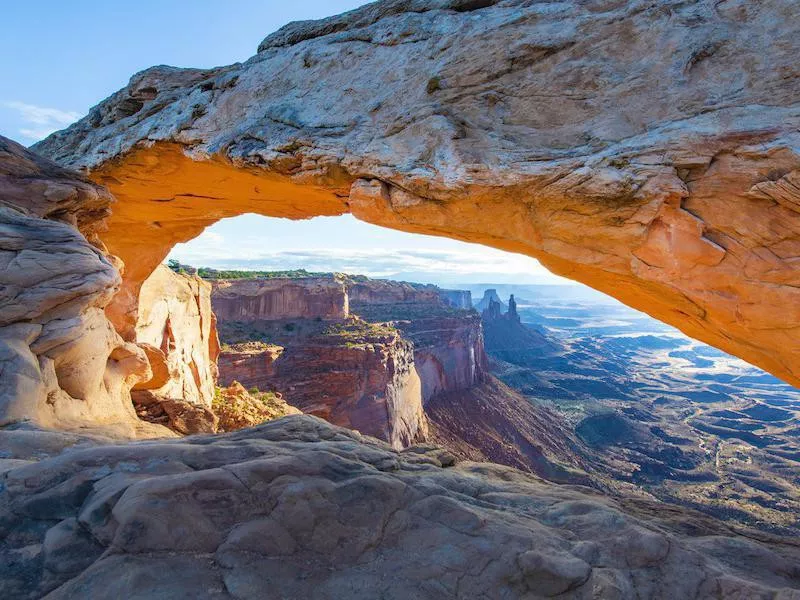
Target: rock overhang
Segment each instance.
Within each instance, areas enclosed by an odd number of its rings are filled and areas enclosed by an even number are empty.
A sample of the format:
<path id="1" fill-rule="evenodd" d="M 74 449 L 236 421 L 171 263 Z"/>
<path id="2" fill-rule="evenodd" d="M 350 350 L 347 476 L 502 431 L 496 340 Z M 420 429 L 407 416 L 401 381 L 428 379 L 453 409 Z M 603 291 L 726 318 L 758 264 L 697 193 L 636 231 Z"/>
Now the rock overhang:
<path id="1" fill-rule="evenodd" d="M 176 242 L 186 241 L 220 218 L 248 212 L 296 218 L 350 212 L 360 219 L 408 231 L 448 236 L 534 256 L 554 272 L 586 283 L 724 350 L 740 356 L 795 384 L 800 381 L 794 358 L 800 350 L 794 333 L 800 325 L 796 249 L 800 225 L 794 179 L 800 166 L 800 115 L 791 1 L 775 0 L 754 6 L 739 3 L 671 2 L 655 5 L 640 1 L 546 4 L 509 0 L 502 2 L 378 2 L 322 22 L 294 24 L 266 39 L 257 55 L 245 63 L 208 70 L 155 67 L 134 76 L 129 86 L 94 108 L 85 119 L 39 144 L 36 149 L 68 165 L 82 167 L 120 198 L 102 240 L 129 265 L 114 321 L 122 331 L 135 310 L 137 287 Z"/>

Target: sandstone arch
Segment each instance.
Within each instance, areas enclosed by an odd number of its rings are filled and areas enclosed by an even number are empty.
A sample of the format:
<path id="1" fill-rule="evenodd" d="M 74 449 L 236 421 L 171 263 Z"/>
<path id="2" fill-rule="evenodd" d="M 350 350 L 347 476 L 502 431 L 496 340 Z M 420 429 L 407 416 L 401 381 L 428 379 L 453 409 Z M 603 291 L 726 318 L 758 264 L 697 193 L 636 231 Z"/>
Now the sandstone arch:
<path id="1" fill-rule="evenodd" d="M 702 340 L 741 357 L 798 386 L 800 380 L 800 144 L 800 72 L 797 67 L 796 4 L 793 0 L 659 2 L 620 0 L 543 4 L 522 1 L 390 0 L 318 22 L 292 24 L 263 40 L 258 54 L 245 63 L 208 70 L 155 67 L 134 76 L 128 86 L 97 106 L 80 122 L 37 145 L 35 150 L 68 166 L 84 168 L 118 198 L 102 241 L 126 263 L 123 291 L 108 312 L 123 335 L 129 337 L 138 286 L 175 243 L 188 240 L 216 220 L 245 212 L 297 218 L 350 212 L 364 220 L 408 231 L 448 236 L 532 255 L 553 271 L 595 287 Z"/>

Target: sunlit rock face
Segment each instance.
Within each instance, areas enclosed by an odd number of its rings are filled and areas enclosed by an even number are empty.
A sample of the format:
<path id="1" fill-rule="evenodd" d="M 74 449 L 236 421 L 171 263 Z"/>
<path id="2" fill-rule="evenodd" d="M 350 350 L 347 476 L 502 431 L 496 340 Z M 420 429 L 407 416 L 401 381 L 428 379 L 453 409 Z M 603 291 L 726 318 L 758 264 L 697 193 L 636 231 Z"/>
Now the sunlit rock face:
<path id="1" fill-rule="evenodd" d="M 265 280 L 225 280 L 214 283 L 213 306 L 215 314 L 221 319 L 240 321 L 247 321 L 301 318 L 332 320 L 345 319 L 349 314 L 348 297 L 344 282 L 334 277 L 307 277 L 309 278 Z"/>
<path id="2" fill-rule="evenodd" d="M 354 281 L 348 285 L 348 295 L 353 306 L 364 305 L 386 305 L 410 303 L 426 303 L 435 304 L 440 302 L 440 289 L 434 286 L 392 281 L 371 279 L 366 281 Z"/>
<path id="3" fill-rule="evenodd" d="M 473 309 L 471 292 L 467 290 L 459 290 L 441 289 L 439 293 L 440 297 L 445 304 L 454 308 L 465 309 Z"/>
<path id="4" fill-rule="evenodd" d="M 404 335 L 413 342 L 416 368 L 422 383 L 423 404 L 438 394 L 468 389 L 481 383 L 488 373 L 488 368 L 480 317 L 476 315 L 465 315 L 456 317 L 443 316 L 417 319 L 397 324 Z"/>
<path id="5" fill-rule="evenodd" d="M 285 343 L 285 347 L 269 347 L 263 344 L 237 345 L 225 349 L 220 356 L 220 383 L 227 386 L 237 380 L 245 386 L 280 392 L 288 403 L 304 412 L 320 417 L 336 425 L 347 427 L 389 442 L 394 448 L 401 449 L 427 436 L 427 422 L 422 405 L 422 385 L 415 366 L 413 345 L 396 331 L 388 330 L 382 333 L 340 336 L 335 334 L 319 333 Z"/>
<path id="6" fill-rule="evenodd" d="M 109 314 L 126 337 L 134 328 L 137 289 L 175 243 L 190 239 L 216 220 L 246 212 L 296 218 L 349 212 L 364 220 L 409 231 L 448 236 L 532 255 L 558 274 L 579 280 L 790 381 L 799 384 L 800 289 L 797 268 L 800 194 L 796 185 L 800 161 L 797 7 L 795 0 L 705 2 L 626 0 L 558 3 L 417 1 L 376 3 L 328 20 L 292 24 L 265 39 L 256 55 L 244 63 L 212 69 L 155 67 L 133 76 L 129 85 L 92 109 L 82 121 L 36 145 L 37 151 L 72 167 L 86 167 L 94 180 L 105 183 L 120 200 L 102 238 L 128 264 L 123 289 Z"/>
<path id="7" fill-rule="evenodd" d="M 372 322 L 391 321 L 414 346 L 414 365 L 420 378 L 423 404 L 437 394 L 468 389 L 481 383 L 488 371 L 480 317 L 472 311 L 470 291 L 444 290 L 436 286 L 415 284 L 388 280 L 369 280 L 347 285 L 352 313 Z"/>
<path id="8" fill-rule="evenodd" d="M 151 375 L 143 350 L 123 340 L 105 317 L 104 310 L 122 282 L 110 256 L 90 243 L 75 225 L 93 237 L 98 220 L 107 214 L 111 198 L 108 192 L 77 175 L 32 154 L 13 142 L 0 137 L 0 425 L 29 420 L 39 425 L 67 428 L 93 424 L 113 425 L 123 435 L 149 428 L 139 425 L 130 402 L 129 387 Z"/>
<path id="9" fill-rule="evenodd" d="M 135 390 L 147 390 L 158 396 L 210 407 L 213 398 L 217 373 L 216 363 L 219 352 L 215 318 L 211 308 L 211 285 L 198 277 L 175 273 L 161 264 L 145 282 L 140 293 L 140 305 L 136 330 L 136 342 L 146 351 L 153 373 L 152 378 L 137 385 Z"/>

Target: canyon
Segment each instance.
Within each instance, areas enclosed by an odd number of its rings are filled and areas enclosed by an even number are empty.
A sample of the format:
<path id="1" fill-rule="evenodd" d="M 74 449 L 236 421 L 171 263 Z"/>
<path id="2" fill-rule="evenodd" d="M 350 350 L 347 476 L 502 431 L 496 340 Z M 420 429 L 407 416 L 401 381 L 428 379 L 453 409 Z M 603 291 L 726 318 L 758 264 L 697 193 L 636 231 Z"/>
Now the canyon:
<path id="1" fill-rule="evenodd" d="M 426 438 L 428 426 L 423 407 L 435 394 L 471 388 L 481 382 L 487 372 L 480 318 L 470 310 L 453 308 L 452 301 L 462 304 L 470 295 L 431 286 L 334 275 L 326 277 L 266 278 L 215 281 L 212 301 L 224 347 L 219 359 L 220 381 L 225 386 L 237 381 L 248 387 L 279 392 L 291 405 L 335 424 L 386 440 L 399 449 Z M 255 311 L 252 299 L 272 295 L 292 297 L 294 310 L 275 310 L 263 301 Z M 336 314 L 315 307 L 341 306 Z"/>
<path id="2" fill-rule="evenodd" d="M 616 413 L 584 414 L 572 429 L 558 407 L 533 404 L 521 388 L 568 389 L 569 384 L 508 361 L 556 360 L 536 329 L 520 333 L 514 312 L 488 307 L 486 344 L 502 355 L 486 357 L 477 314 L 468 314 L 466 293 L 405 284 L 330 283 L 310 288 L 254 283 L 216 283 L 226 324 L 215 322 L 212 284 L 160 267 L 171 249 L 220 219 L 250 212 L 293 219 L 342 214 L 405 231 L 450 237 L 532 256 L 553 272 L 584 283 L 795 385 L 799 385 L 800 105 L 796 3 L 791 0 L 529 2 L 525 0 L 382 0 L 333 18 L 291 24 L 266 37 L 251 60 L 208 70 L 159 66 L 141 72 L 81 120 L 28 149 L 0 136 L 0 590 L 8 598 L 153 597 L 262 597 L 265 588 L 287 597 L 564 597 L 799 597 L 800 556 L 796 539 L 731 524 L 623 489 L 615 499 L 590 486 L 598 458 L 635 476 L 662 477 L 667 456 L 640 456 L 687 445 L 680 432 L 710 431 L 763 443 L 761 454 L 717 444 L 712 455 L 740 482 L 750 482 L 768 496 L 793 494 L 737 465 L 755 457 L 779 471 L 792 460 L 793 412 L 761 403 L 670 414 L 679 432 L 636 428 Z M 213 386 L 219 367 L 277 388 L 266 397 L 230 382 L 224 393 Z M 598 371 L 581 341 L 564 353 L 579 369 Z M 516 334 L 525 355 L 495 345 Z M 236 414 L 216 414 L 220 401 L 243 406 Z M 213 434 L 281 416 L 288 416 L 233 433 Z M 291 402 L 334 423 L 294 413 Z M 619 413 L 638 408 L 612 398 Z M 489 371 L 503 366 L 501 382 Z"/>

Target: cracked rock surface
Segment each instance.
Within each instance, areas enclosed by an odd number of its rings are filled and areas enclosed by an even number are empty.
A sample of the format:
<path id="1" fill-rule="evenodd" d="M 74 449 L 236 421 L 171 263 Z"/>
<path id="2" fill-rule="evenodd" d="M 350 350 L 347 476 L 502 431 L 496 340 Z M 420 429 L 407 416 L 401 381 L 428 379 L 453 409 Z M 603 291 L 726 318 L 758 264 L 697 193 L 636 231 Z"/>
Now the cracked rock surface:
<path id="1" fill-rule="evenodd" d="M 13 460 L 0 485 L 0 595 L 5 598 L 287 598 L 723 598 L 800 598 L 800 549 L 795 542 L 766 539 L 761 542 L 735 534 L 714 520 L 667 505 L 634 502 L 624 508 L 585 487 L 550 484 L 507 467 L 476 463 L 453 464 L 453 456 L 432 446 L 414 446 L 399 453 L 383 443 L 309 416 L 291 416 L 240 432 L 167 441 L 138 442 L 120 446 L 79 444 L 47 459 L 42 457 L 68 443 L 63 434 L 0 431 Z"/>

